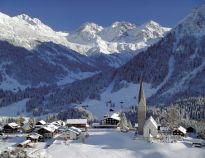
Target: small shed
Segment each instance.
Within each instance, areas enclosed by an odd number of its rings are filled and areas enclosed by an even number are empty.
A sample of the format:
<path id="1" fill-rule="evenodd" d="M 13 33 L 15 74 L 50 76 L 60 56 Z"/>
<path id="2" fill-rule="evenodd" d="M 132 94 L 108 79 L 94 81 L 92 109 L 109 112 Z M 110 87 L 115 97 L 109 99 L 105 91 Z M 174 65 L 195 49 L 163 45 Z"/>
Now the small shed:
<path id="1" fill-rule="evenodd" d="M 14 122 L 7 124 L 3 127 L 3 131 L 6 133 L 13 133 L 17 132 L 20 127 L 19 125 Z"/>
<path id="2" fill-rule="evenodd" d="M 36 125 L 46 125 L 46 122 L 43 120 L 41 120 L 37 122 Z"/>
<path id="3" fill-rule="evenodd" d="M 151 138 L 159 136 L 158 135 L 158 124 L 157 123 L 151 115 L 148 120 L 147 119 L 144 125 L 143 132 L 143 136 L 146 138 L 150 138 L 151 136 Z"/>
<path id="4" fill-rule="evenodd" d="M 31 140 L 27 140 L 17 145 L 19 147 L 25 148 L 28 147 L 31 142 Z"/>
<path id="5" fill-rule="evenodd" d="M 44 138 L 52 138 L 53 137 L 55 133 L 55 129 L 48 127 L 44 126 L 46 127 L 43 127 L 39 129 L 38 128 L 38 132 L 37 130 L 38 134 L 42 135 Z"/>
<path id="6" fill-rule="evenodd" d="M 173 130 L 173 135 L 177 135 L 184 136 L 186 135 L 186 129 L 183 127 L 182 126 L 178 127 L 178 128 Z"/>
<path id="7" fill-rule="evenodd" d="M 77 128 L 84 129 L 82 130 L 87 130 L 88 125 L 87 120 L 88 119 L 67 119 L 66 124 L 68 127 L 72 127 L 73 126 Z"/>
<path id="8" fill-rule="evenodd" d="M 37 133 L 31 133 L 33 134 L 29 134 L 26 139 L 29 140 L 31 140 L 31 142 L 37 142 L 43 140 L 43 136 Z"/>

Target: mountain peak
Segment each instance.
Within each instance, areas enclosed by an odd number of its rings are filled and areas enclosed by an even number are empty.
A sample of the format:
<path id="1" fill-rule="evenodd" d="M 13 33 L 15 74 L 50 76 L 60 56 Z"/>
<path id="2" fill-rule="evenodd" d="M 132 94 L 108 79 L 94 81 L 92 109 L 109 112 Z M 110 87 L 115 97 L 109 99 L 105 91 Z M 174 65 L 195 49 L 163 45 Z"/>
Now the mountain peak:
<path id="1" fill-rule="evenodd" d="M 91 22 L 87 22 L 83 24 L 82 24 L 79 29 L 79 31 L 84 32 L 100 32 L 103 28 L 103 27 Z"/>
<path id="2" fill-rule="evenodd" d="M 199 6 L 195 8 L 194 8 L 192 12 L 196 12 L 200 13 L 205 16 L 205 4 Z"/>
<path id="3" fill-rule="evenodd" d="M 117 21 L 115 22 L 110 26 L 113 28 L 120 28 L 131 29 L 136 28 L 136 25 L 129 22 L 122 21 L 122 22 Z"/>
<path id="4" fill-rule="evenodd" d="M 33 18 L 25 14 L 21 14 L 15 17 L 19 18 L 17 19 L 21 19 L 27 22 L 32 25 L 38 25 L 43 23 L 38 19 L 36 18 Z"/>
<path id="5" fill-rule="evenodd" d="M 144 24 L 147 25 L 156 26 L 160 26 L 159 23 L 156 22 L 152 20 L 151 20 L 146 23 Z"/>
<path id="6" fill-rule="evenodd" d="M 205 5 L 201 5 L 201 6 L 194 8 L 191 13 L 179 22 L 176 27 L 175 32 L 181 35 L 187 34 L 191 34 L 197 36 L 201 36 L 205 34 Z"/>

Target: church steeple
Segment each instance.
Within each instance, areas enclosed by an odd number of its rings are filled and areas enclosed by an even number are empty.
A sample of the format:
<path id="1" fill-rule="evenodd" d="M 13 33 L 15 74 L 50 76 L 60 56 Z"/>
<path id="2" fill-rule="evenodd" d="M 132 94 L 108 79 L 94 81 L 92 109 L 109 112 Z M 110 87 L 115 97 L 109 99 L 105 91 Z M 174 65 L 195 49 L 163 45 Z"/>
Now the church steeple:
<path id="1" fill-rule="evenodd" d="M 142 78 L 140 82 L 140 87 L 138 97 L 138 104 L 141 102 L 145 103 L 143 104 L 146 105 L 146 101 L 144 93 L 144 88 Z"/>
<path id="2" fill-rule="evenodd" d="M 144 90 L 142 78 L 140 82 L 140 87 L 138 97 L 138 112 L 137 116 L 138 120 L 138 132 L 139 134 L 143 134 L 144 122 L 145 124 L 146 116 L 146 99 L 144 94 Z"/>

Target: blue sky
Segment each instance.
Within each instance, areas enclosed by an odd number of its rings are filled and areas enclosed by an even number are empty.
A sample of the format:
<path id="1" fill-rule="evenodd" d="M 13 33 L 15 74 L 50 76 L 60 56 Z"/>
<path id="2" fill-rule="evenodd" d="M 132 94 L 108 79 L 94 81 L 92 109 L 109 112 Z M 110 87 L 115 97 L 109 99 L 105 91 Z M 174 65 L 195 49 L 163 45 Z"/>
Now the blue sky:
<path id="1" fill-rule="evenodd" d="M 128 21 L 139 25 L 150 20 L 154 20 L 164 26 L 173 27 L 177 24 L 177 22 L 189 13 L 193 7 L 197 6 L 205 2 L 205 0 L 1 0 L 0 5 L 0 11 L 11 16 L 12 16 L 24 13 L 32 17 L 36 17 L 38 18 L 51 27 L 56 30 L 71 31 L 78 28 L 82 23 L 89 22 L 94 22 L 98 24 L 103 26 L 107 26 L 111 24 L 116 21 Z"/>

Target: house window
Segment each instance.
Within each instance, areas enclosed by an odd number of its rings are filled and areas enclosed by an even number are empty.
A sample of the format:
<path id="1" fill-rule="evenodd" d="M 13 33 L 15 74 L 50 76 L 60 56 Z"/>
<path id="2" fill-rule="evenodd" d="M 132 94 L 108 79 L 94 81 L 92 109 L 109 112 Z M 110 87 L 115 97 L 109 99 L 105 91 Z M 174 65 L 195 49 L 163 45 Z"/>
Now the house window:
<path id="1" fill-rule="evenodd" d="M 149 129 L 149 134 L 151 134 L 151 129 Z"/>

